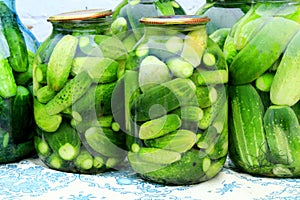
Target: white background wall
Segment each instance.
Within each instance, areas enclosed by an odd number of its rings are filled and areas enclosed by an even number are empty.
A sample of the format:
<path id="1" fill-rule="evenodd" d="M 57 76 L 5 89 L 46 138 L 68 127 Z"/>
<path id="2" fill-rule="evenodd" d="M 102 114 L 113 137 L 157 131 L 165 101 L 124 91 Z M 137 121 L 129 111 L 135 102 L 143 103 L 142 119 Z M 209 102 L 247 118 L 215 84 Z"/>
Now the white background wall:
<path id="1" fill-rule="evenodd" d="M 30 28 L 33 33 L 40 42 L 44 41 L 48 37 L 52 30 L 52 25 L 46 20 L 49 16 L 68 11 L 77 10 L 97 8 L 114 9 L 122 0 L 48 0 L 16 0 L 17 11 L 24 25 Z M 183 7 L 187 14 L 194 14 L 200 6 L 204 4 L 205 0 L 177 0 L 178 3 Z"/>

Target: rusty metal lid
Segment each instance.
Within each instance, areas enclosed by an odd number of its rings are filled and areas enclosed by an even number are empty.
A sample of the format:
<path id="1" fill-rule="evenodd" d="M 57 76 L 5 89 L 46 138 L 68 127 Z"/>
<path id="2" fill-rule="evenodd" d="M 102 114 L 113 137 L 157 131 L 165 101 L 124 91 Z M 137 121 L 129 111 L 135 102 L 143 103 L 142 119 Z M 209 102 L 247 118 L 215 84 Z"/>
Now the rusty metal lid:
<path id="1" fill-rule="evenodd" d="M 186 25 L 192 25 L 205 24 L 211 20 L 207 17 L 201 17 L 197 15 L 173 15 L 171 16 L 164 16 L 148 17 L 144 17 L 140 19 L 140 22 L 144 24 L 157 25 L 181 25 L 179 24 Z"/>
<path id="2" fill-rule="evenodd" d="M 59 22 L 77 20 L 87 20 L 91 19 L 102 18 L 112 15 L 113 11 L 112 10 L 98 9 L 90 9 L 86 10 L 79 10 L 68 12 L 61 13 L 57 15 L 51 16 L 48 19 L 48 21 L 55 22 Z"/>

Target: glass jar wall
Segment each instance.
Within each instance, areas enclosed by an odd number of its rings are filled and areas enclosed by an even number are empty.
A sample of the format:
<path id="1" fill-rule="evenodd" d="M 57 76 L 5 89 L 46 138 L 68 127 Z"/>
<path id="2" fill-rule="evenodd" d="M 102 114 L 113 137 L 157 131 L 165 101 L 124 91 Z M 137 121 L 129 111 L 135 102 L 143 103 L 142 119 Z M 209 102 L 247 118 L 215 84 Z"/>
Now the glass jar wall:
<path id="1" fill-rule="evenodd" d="M 127 62 L 136 64 L 128 65 L 123 77 L 117 86 L 112 97 L 112 107 L 115 121 L 119 122 L 121 128 L 127 134 L 128 160 L 133 169 L 144 179 L 168 185 L 174 185 L 195 184 L 212 178 L 221 170 L 226 159 L 228 146 L 227 101 L 227 85 L 228 77 L 226 61 L 218 45 L 208 38 L 205 26 L 209 19 L 196 16 L 176 15 L 178 16 L 142 18 L 141 22 L 145 25 L 145 34 L 128 57 Z"/>
<path id="2" fill-rule="evenodd" d="M 234 164 L 240 169 L 251 174 L 276 177 L 296 177 L 300 175 L 300 161 L 299 157 L 300 147 L 299 105 L 300 105 L 299 79 L 300 43 L 300 4 L 295 1 L 257 1 L 246 15 L 234 25 L 230 34 L 226 41 L 224 48 L 224 54 L 229 64 L 230 84 L 229 94 L 230 100 L 230 151 L 230 157 Z"/>
<path id="3" fill-rule="evenodd" d="M 118 125 L 113 119 L 110 99 L 116 83 L 122 72 L 127 53 L 120 40 L 110 34 L 110 27 L 112 19 L 110 10 L 87 10 L 61 14 L 48 18 L 53 26 L 53 32 L 45 42 L 41 45 L 36 54 L 33 70 L 34 116 L 36 126 L 35 146 L 40 159 L 51 168 L 63 171 L 85 173 L 96 173 L 105 171 L 109 169 L 118 169 L 119 164 L 123 161 L 126 155 L 125 149 L 125 137 Z"/>
<path id="4" fill-rule="evenodd" d="M 24 158 L 33 155 L 34 151 L 33 138 L 33 125 L 32 102 L 32 96 L 31 92 L 32 88 L 32 63 L 35 51 L 37 48 L 38 42 L 25 26 L 21 22 L 15 10 L 15 0 L 0 0 L 0 163 L 4 163 L 16 161 Z"/>
<path id="5" fill-rule="evenodd" d="M 222 48 L 226 38 L 230 30 L 235 23 L 250 9 L 252 0 L 207 0 L 205 4 L 196 12 L 196 15 L 205 16 L 211 19 L 207 26 L 207 31 L 210 37 Z"/>

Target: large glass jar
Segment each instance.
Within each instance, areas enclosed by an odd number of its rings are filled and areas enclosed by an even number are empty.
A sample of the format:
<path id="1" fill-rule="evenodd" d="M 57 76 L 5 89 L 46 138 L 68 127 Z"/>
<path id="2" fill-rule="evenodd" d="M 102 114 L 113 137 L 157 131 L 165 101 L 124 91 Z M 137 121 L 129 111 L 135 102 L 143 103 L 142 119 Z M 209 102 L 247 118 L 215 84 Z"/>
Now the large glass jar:
<path id="1" fill-rule="evenodd" d="M 142 17 L 146 17 L 168 15 L 180 15 L 185 14 L 185 12 L 179 3 L 174 0 L 122 0 L 120 3 L 114 10 L 113 16 L 114 22 L 112 26 L 112 31 L 116 34 L 124 41 L 124 45 L 130 50 L 132 50 L 132 48 L 135 44 L 143 35 L 143 25 L 139 21 Z M 117 33 L 122 33 L 124 34 L 119 34 Z"/>
<path id="2" fill-rule="evenodd" d="M 233 25 L 250 9 L 252 0 L 207 0 L 205 4 L 196 12 L 196 15 L 205 16 L 209 17 L 211 19 L 207 26 L 207 31 L 210 37 L 222 48 L 226 37 Z"/>
<path id="3" fill-rule="evenodd" d="M 300 102 L 300 84 L 299 80 L 300 70 L 299 66 L 300 62 L 300 4 L 295 1 L 257 1 L 247 14 L 236 23 L 226 41 L 224 48 L 225 56 L 229 64 L 230 84 L 229 94 L 230 100 L 230 157 L 236 167 L 251 174 L 275 177 L 296 177 L 300 175 L 300 161 L 299 157 L 300 149 L 300 128 L 299 124 Z"/>
<path id="4" fill-rule="evenodd" d="M 89 173 L 96 173 L 105 171 L 109 169 L 117 169 L 127 155 L 124 149 L 125 138 L 118 125 L 113 118 L 111 110 L 111 96 L 117 81 L 124 69 L 123 65 L 127 53 L 120 40 L 110 34 L 110 27 L 112 19 L 110 10 L 96 10 L 77 11 L 51 16 L 49 20 L 53 26 L 52 34 L 42 44 L 38 50 L 34 61 L 33 70 L 34 116 L 36 126 L 35 147 L 40 158 L 46 165 L 53 169 L 70 172 Z"/>
<path id="5" fill-rule="evenodd" d="M 33 140 L 33 124 L 31 84 L 32 82 L 32 62 L 36 48 L 37 50 L 38 42 L 25 26 L 21 22 L 15 10 L 15 0 L 0 0 L 0 163 L 4 163 L 16 161 L 34 154 Z"/>
<path id="6" fill-rule="evenodd" d="M 207 37 L 205 25 L 210 20 L 198 16 L 178 15 L 177 16 L 141 18 L 141 23 L 145 24 L 145 34 L 137 44 L 128 60 L 135 59 L 130 66 L 117 86 L 112 97 L 112 107 L 115 120 L 119 123 L 122 130 L 127 133 L 128 160 L 133 169 L 144 179 L 163 184 L 172 185 L 195 184 L 212 178 L 221 170 L 226 159 L 228 142 L 227 119 L 227 97 L 226 88 L 228 77 L 226 61 L 219 47 Z"/>

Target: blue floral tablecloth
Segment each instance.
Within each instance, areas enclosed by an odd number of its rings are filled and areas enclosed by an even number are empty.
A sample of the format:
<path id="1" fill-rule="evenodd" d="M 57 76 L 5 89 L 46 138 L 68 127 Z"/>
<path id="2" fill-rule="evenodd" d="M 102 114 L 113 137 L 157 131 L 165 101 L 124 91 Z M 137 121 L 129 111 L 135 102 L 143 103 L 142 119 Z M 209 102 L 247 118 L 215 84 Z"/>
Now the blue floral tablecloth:
<path id="1" fill-rule="evenodd" d="M 184 186 L 164 186 L 147 182 L 139 178 L 128 166 L 121 170 L 103 173 L 98 175 L 89 175 L 66 173 L 53 170 L 43 166 L 37 159 L 27 159 L 17 163 L 5 164 L 0 165 L 0 199 L 5 200 L 9 200 L 40 199 L 44 200 L 49 199 L 60 199 L 75 200 L 112 199 L 133 200 L 137 199 L 148 200 L 153 199 L 157 200 L 164 199 L 174 200 L 187 199 L 198 200 L 241 199 L 245 200 L 250 199 L 264 200 L 273 199 L 285 199 L 289 200 L 300 199 L 300 179 L 278 179 L 254 177 L 243 173 L 238 173 L 231 169 L 230 165 L 226 165 L 222 171 L 213 179 L 196 185 Z"/>

